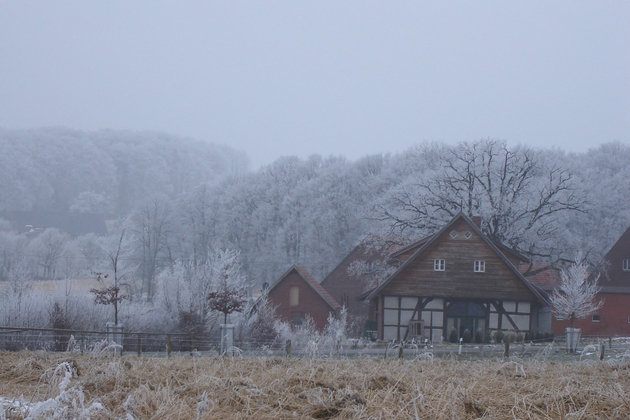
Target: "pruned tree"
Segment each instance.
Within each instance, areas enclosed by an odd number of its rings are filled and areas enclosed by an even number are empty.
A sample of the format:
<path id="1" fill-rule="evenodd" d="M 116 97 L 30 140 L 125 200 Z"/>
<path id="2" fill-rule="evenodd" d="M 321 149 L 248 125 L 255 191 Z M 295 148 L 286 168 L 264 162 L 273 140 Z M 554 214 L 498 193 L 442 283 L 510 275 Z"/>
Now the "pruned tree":
<path id="1" fill-rule="evenodd" d="M 211 261 L 213 272 L 213 276 L 216 280 L 215 285 L 215 289 L 206 296 L 211 309 L 220 312 L 224 314 L 224 323 L 227 323 L 228 315 L 234 312 L 239 312 L 243 310 L 247 301 L 247 285 L 244 277 L 241 273 L 241 267 L 238 260 L 239 252 L 227 250 L 217 252 L 212 256 Z"/>
<path id="2" fill-rule="evenodd" d="M 559 285 L 550 297 L 553 311 L 557 319 L 568 319 L 570 324 L 570 328 L 573 328 L 574 320 L 585 318 L 594 313 L 601 308 L 604 302 L 603 299 L 597 299 L 597 295 L 601 288 L 598 285 L 599 274 L 590 279 L 588 267 L 582 260 L 580 255 L 574 263 L 565 269 L 561 270 L 561 280 Z"/>
<path id="3" fill-rule="evenodd" d="M 123 293 L 122 288 L 127 285 L 121 282 L 129 271 L 129 268 L 125 266 L 121 263 L 121 258 L 128 252 L 129 242 L 125 240 L 125 229 L 123 229 L 116 245 L 112 246 L 105 245 L 109 268 L 113 275 L 113 284 L 107 286 L 104 281 L 109 277 L 108 273 L 99 272 L 95 273 L 97 281 L 101 284 L 101 288 L 94 288 L 89 291 L 94 294 L 94 300 L 96 304 L 107 305 L 112 305 L 114 309 L 114 324 L 118 325 L 119 304 L 123 301 L 132 299 L 130 295 Z"/>
<path id="4" fill-rule="evenodd" d="M 227 323 L 227 319 L 228 315 L 234 312 L 239 312 L 243 310 L 246 302 L 247 301 L 242 290 L 236 289 L 226 289 L 217 291 L 208 294 L 207 298 L 211 309 L 220 312 L 224 314 L 224 323 Z"/>

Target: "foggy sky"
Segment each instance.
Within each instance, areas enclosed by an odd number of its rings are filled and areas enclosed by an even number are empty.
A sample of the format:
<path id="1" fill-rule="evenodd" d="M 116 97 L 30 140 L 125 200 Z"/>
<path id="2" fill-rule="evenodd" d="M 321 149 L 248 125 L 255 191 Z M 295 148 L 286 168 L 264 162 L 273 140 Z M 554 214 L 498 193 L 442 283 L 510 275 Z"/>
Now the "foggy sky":
<path id="1" fill-rule="evenodd" d="M 93 1 L 29 2 L 0 0 L 0 126 L 7 128 L 61 126 L 89 130 L 103 128 L 163 131 L 229 145 L 248 153 L 255 168 L 282 155 L 341 154 L 353 159 L 375 152 L 397 152 L 425 140 L 442 140 L 448 143 L 490 137 L 542 147 L 555 146 L 578 152 L 612 140 L 630 143 L 630 1 L 429 2 L 221 2 Z"/>

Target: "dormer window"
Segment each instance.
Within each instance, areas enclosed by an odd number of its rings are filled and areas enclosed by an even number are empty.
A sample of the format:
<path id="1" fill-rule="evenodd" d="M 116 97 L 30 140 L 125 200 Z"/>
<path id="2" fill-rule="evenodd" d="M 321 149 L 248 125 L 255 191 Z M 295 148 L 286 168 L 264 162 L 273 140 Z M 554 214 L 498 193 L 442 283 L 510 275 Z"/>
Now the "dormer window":
<path id="1" fill-rule="evenodd" d="M 434 262 L 434 271 L 445 271 L 445 260 L 443 259 L 435 259 Z"/>
<path id="2" fill-rule="evenodd" d="M 625 271 L 630 271 L 630 260 L 628 259 L 624 259 L 622 263 L 622 270 Z"/>
<path id="3" fill-rule="evenodd" d="M 474 272 L 485 272 L 485 261 L 483 260 L 478 260 L 474 261 Z"/>

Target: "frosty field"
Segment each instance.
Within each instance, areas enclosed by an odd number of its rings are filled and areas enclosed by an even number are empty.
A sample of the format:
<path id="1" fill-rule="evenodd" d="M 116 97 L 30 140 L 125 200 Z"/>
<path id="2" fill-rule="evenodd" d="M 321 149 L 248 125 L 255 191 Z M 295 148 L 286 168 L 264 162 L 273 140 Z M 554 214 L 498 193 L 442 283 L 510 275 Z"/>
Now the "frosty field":
<path id="1" fill-rule="evenodd" d="M 620 419 L 630 417 L 630 360 L 622 357 L 601 362 L 597 359 L 564 361 L 503 359 L 464 361 L 452 357 L 438 358 L 387 359 L 366 357 L 355 359 L 250 357 L 241 358 L 199 357 L 148 358 L 131 355 L 119 357 L 28 352 L 13 353 L 1 352 L 0 357 L 0 400 L 7 419 L 50 418 L 57 414 L 64 418 L 119 419 L 215 419 L 244 418 L 267 419 L 317 418 L 458 419 L 525 419 Z"/>

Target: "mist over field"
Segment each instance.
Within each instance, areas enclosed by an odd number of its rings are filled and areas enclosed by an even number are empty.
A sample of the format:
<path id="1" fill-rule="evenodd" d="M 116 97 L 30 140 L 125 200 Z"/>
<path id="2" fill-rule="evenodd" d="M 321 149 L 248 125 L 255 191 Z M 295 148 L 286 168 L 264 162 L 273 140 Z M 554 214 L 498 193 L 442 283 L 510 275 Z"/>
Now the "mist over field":
<path id="1" fill-rule="evenodd" d="M 3 325 L 47 326 L 51 305 L 63 301 L 78 323 L 95 326 L 111 315 L 105 308 L 93 308 L 94 318 L 78 316 L 81 307 L 92 303 L 90 293 L 61 291 L 40 293 L 27 282 L 31 280 L 96 279 L 96 273 L 112 272 L 111 252 L 119 251 L 118 270 L 123 274 L 126 292 L 134 299 L 121 307 L 129 324 L 132 314 L 152 312 L 155 323 L 176 330 L 182 312 L 193 313 L 203 322 L 210 314 L 206 304 L 194 300 L 213 283 L 191 273 L 218 260 L 220 251 L 232 252 L 249 293 L 256 294 L 264 282 L 271 283 L 292 264 L 304 265 L 319 281 L 361 240 L 367 239 L 377 244 L 383 237 L 404 244 L 436 230 L 458 212 L 483 216 L 482 228 L 488 236 L 538 260 L 552 263 L 571 258 L 580 249 L 595 268 L 603 255 L 630 223 L 630 164 L 630 147 L 619 143 L 605 143 L 584 153 L 568 153 L 561 150 L 511 146 L 500 140 L 486 139 L 450 145 L 424 142 L 401 153 L 367 155 L 355 161 L 340 156 L 282 157 L 258 170 L 248 170 L 248 155 L 230 148 L 161 133 L 106 130 L 91 132 L 51 127 L 43 130 L 0 130 L 0 216 L 0 278 Z M 75 310 L 67 301 L 75 299 Z M 168 295 L 179 297 L 170 302 Z"/>

